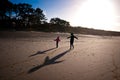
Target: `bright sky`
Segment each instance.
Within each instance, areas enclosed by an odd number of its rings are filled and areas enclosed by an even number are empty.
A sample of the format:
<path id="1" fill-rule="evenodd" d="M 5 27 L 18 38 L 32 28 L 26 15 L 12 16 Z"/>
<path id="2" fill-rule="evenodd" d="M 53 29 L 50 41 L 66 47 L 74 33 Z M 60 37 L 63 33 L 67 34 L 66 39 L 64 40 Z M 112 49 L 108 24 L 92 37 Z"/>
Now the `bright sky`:
<path id="1" fill-rule="evenodd" d="M 49 21 L 51 18 L 58 17 L 65 20 L 69 21 L 72 26 L 79 26 L 91 28 L 98 29 L 110 30 L 115 31 L 120 31 L 120 0 L 10 0 L 11 2 L 16 3 L 28 3 L 32 5 L 34 9 L 38 7 L 41 8 L 44 12 Z"/>

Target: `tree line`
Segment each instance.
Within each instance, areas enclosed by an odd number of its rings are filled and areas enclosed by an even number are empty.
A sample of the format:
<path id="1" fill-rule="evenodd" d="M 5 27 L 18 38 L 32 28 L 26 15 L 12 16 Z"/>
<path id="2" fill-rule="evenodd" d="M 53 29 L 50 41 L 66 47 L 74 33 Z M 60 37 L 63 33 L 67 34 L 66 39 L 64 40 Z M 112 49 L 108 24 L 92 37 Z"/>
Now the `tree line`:
<path id="1" fill-rule="evenodd" d="M 42 9 L 40 8 L 36 8 L 34 9 L 31 4 L 25 3 L 14 4 L 8 0 L 0 0 L 0 25 L 2 25 L 1 28 L 8 29 L 6 28 L 10 29 L 23 30 L 21 29 L 25 30 L 30 29 L 32 30 L 32 28 L 38 30 L 36 29 L 40 30 L 38 29 L 43 29 L 44 26 L 48 26 L 48 24 L 49 24 L 54 25 L 67 27 L 70 26 L 69 22 L 65 20 L 58 18 L 51 18 L 50 22 L 48 23 L 47 20 L 46 16 L 44 14 Z"/>
<path id="2" fill-rule="evenodd" d="M 40 8 L 33 8 L 31 4 L 25 3 L 14 4 L 8 0 L 0 0 L 0 31 L 5 30 L 13 30 L 18 31 L 22 30 L 23 32 L 23 30 L 28 31 L 36 31 L 53 32 L 69 32 L 85 34 L 100 35 L 104 35 L 111 36 L 109 35 L 119 36 L 120 34 L 119 32 L 107 31 L 101 30 L 97 30 L 93 29 L 85 28 L 78 26 L 80 27 L 71 27 L 70 23 L 68 21 L 61 19 L 57 17 L 53 18 L 51 18 L 49 22 L 47 22 L 47 18 L 44 13 L 42 9 Z"/>

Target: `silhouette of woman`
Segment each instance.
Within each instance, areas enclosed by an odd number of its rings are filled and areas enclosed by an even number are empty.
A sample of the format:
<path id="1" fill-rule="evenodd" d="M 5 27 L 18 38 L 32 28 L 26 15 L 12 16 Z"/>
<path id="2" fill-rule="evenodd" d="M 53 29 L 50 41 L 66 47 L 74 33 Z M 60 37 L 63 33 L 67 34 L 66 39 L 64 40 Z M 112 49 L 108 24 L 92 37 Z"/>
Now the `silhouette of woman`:
<path id="1" fill-rule="evenodd" d="M 73 33 L 70 34 L 72 35 L 66 38 L 70 38 L 70 49 L 73 48 L 74 48 L 74 38 L 78 39 L 76 36 L 75 37 Z"/>
<path id="2" fill-rule="evenodd" d="M 56 48 L 58 48 L 58 44 L 60 40 L 59 36 L 53 41 L 56 41 Z"/>

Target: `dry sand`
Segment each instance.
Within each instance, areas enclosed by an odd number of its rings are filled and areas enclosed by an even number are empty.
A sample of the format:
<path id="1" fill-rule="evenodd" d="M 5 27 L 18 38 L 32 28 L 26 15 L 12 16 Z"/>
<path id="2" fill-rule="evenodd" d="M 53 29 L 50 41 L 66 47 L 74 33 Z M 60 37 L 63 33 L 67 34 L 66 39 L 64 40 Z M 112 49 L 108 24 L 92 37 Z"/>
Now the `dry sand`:
<path id="1" fill-rule="evenodd" d="M 71 50 L 69 50 L 69 39 L 66 38 L 70 35 L 66 33 L 53 33 L 33 32 L 0 32 L 0 80 L 120 80 L 120 37 L 116 37 L 96 36 L 89 35 L 75 34 L 79 39 L 80 40 L 75 40 L 75 48 Z M 53 41 L 59 34 L 61 41 L 59 45 L 59 48 L 55 48 L 55 42 Z"/>

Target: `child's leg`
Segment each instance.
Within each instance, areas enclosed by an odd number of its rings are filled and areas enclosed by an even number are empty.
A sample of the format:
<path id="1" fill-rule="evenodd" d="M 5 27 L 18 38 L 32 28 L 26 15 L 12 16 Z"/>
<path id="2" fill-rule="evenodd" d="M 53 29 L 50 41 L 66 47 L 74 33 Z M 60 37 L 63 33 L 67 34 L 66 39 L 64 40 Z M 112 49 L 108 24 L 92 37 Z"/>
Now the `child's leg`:
<path id="1" fill-rule="evenodd" d="M 71 43 L 70 45 L 70 50 L 71 48 Z"/>
<path id="2" fill-rule="evenodd" d="M 71 48 L 74 48 L 73 42 L 71 42 Z"/>
<path id="3" fill-rule="evenodd" d="M 58 48 L 58 41 L 56 41 L 56 48 Z"/>
<path id="4" fill-rule="evenodd" d="M 70 48 L 71 50 L 73 46 L 71 42 L 70 44 Z"/>

